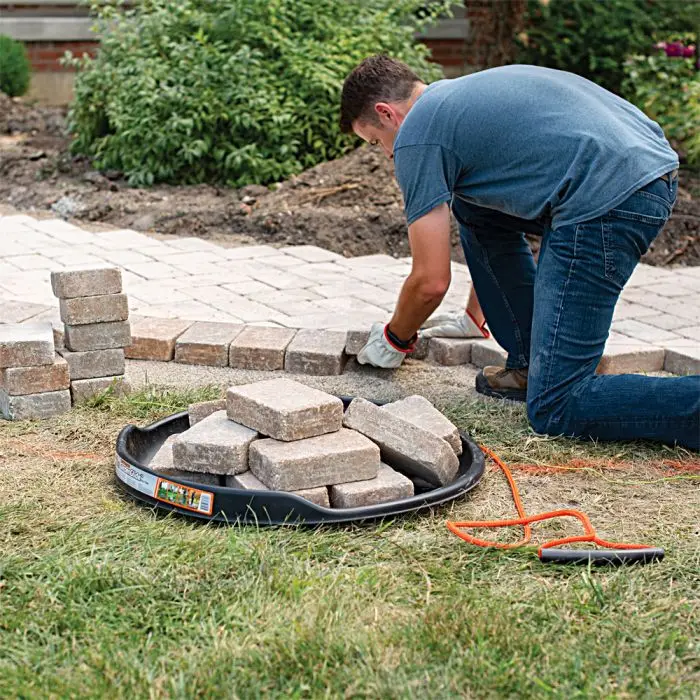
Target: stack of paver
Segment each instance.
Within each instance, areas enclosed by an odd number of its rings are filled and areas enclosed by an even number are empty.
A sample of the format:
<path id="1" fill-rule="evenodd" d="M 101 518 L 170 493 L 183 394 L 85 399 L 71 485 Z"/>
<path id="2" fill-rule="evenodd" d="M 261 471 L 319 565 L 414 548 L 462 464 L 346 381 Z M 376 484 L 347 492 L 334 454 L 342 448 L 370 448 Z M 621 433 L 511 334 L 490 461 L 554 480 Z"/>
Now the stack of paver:
<path id="1" fill-rule="evenodd" d="M 458 473 L 461 442 L 457 429 L 423 397 L 415 396 L 381 407 L 362 399 L 354 399 L 344 414 L 342 401 L 336 397 L 287 379 L 282 378 L 229 388 L 225 404 L 221 401 L 190 406 L 190 429 L 167 440 L 148 466 L 156 472 L 204 483 L 222 483 L 230 487 L 249 490 L 271 490 L 289 492 L 326 507 L 352 508 L 405 498 L 414 494 L 414 482 L 437 486 L 449 484 Z"/>
<path id="2" fill-rule="evenodd" d="M 127 297 L 122 291 L 121 271 L 113 266 L 87 269 L 57 272 L 52 272 L 51 281 L 54 294 L 59 298 L 61 319 L 64 324 L 64 347 L 59 351 L 69 366 L 73 403 L 78 402 L 112 387 L 123 389 L 125 363 L 124 358 L 124 348 L 130 344 L 131 338 Z"/>
<path id="3" fill-rule="evenodd" d="M 8 420 L 40 419 L 54 416 L 70 410 L 71 402 L 67 362 L 55 354 L 54 338 L 51 324 L 14 324 L 0 325 L 0 416 Z"/>

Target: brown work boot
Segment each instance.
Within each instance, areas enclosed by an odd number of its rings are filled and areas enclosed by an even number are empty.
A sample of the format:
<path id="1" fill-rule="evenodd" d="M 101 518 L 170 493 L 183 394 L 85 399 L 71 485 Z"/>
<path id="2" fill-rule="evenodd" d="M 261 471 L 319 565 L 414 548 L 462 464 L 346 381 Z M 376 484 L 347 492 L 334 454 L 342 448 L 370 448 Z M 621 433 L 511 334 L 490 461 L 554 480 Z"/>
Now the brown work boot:
<path id="1" fill-rule="evenodd" d="M 527 395 L 527 368 L 513 369 L 506 369 L 495 366 L 487 366 L 476 376 L 475 387 L 477 392 L 492 397 L 524 402 Z"/>

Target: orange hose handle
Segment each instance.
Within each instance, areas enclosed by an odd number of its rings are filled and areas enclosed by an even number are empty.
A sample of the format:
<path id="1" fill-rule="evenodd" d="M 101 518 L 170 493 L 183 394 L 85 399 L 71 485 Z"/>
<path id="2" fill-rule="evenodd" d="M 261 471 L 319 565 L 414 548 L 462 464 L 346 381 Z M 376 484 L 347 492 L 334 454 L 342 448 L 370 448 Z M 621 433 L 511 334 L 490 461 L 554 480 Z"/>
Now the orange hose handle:
<path id="1" fill-rule="evenodd" d="M 521 547 L 529 543 L 532 535 L 531 524 L 559 517 L 576 517 L 582 524 L 585 535 L 567 537 L 548 541 L 539 546 L 537 554 L 541 556 L 542 550 L 560 545 L 581 542 L 592 542 L 602 547 L 615 550 L 654 549 L 652 545 L 620 543 L 607 541 L 598 537 L 587 515 L 580 511 L 572 509 L 564 509 L 527 516 L 524 509 L 517 485 L 509 468 L 497 455 L 484 446 L 480 446 L 483 452 L 491 458 L 502 471 L 508 481 L 519 518 L 505 520 L 446 522 L 447 528 L 454 534 L 467 542 L 476 546 L 503 549 L 513 549 Z M 497 528 L 523 525 L 523 538 L 515 543 L 504 543 L 478 538 L 462 530 L 466 528 Z"/>

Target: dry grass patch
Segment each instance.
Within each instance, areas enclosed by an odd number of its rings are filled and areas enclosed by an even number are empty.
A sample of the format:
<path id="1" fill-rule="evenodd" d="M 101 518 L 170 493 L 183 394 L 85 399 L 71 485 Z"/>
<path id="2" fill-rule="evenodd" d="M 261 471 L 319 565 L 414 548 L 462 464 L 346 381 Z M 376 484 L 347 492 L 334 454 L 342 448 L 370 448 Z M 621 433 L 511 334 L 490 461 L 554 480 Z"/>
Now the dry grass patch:
<path id="1" fill-rule="evenodd" d="M 495 552 L 472 548 L 448 533 L 444 520 L 509 517 L 514 513 L 506 480 L 491 470 L 469 498 L 440 509 L 388 523 L 316 529 L 217 527 L 156 515 L 123 495 L 113 480 L 113 450 L 117 432 L 126 422 L 147 422 L 219 393 L 214 389 L 182 394 L 152 389 L 127 399 L 104 398 L 51 422 L 4 424 L 0 430 L 0 696 L 7 697 L 419 697 L 513 697 L 544 696 L 691 697 L 700 679 L 696 641 L 700 634 L 697 580 L 700 574 L 698 465 L 693 454 L 640 444 L 600 445 L 538 438 L 529 433 L 521 409 L 492 402 L 474 402 L 446 408 L 453 419 L 518 468 L 516 475 L 528 513 L 573 506 L 588 513 L 601 536 L 666 546 L 668 559 L 658 565 L 615 570 L 545 567 L 528 551 Z M 563 520 L 535 527 L 536 540 L 578 532 L 576 523 Z"/>

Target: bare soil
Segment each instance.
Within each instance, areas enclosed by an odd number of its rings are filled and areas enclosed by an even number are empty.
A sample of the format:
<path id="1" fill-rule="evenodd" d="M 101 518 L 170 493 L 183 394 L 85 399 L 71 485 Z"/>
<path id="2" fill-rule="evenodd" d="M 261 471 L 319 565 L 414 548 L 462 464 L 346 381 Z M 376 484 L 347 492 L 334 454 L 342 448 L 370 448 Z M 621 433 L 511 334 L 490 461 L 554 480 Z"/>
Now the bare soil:
<path id="1" fill-rule="evenodd" d="M 286 245 L 313 244 L 350 256 L 380 253 L 402 256 L 410 254 L 400 192 L 394 180 L 391 162 L 374 149 L 361 148 L 338 160 L 325 163 L 269 188 L 253 185 L 236 190 L 213 186 L 156 186 L 149 189 L 130 188 L 120 172 L 96 172 L 86 158 L 72 156 L 69 151 L 70 138 L 65 131 L 66 109 L 51 107 L 35 107 L 0 94 L 0 203 L 24 211 L 49 214 L 80 222 L 97 222 L 159 234 L 197 236 L 232 245 L 255 242 Z M 700 265 L 700 174 L 682 168 L 678 200 L 674 214 L 643 260 L 652 265 Z M 458 259 L 462 256 L 455 227 L 453 234 L 454 257 Z M 540 241 L 532 238 L 531 243 L 536 252 Z"/>

